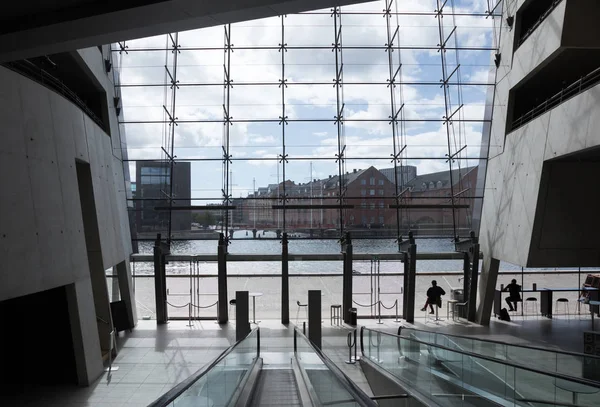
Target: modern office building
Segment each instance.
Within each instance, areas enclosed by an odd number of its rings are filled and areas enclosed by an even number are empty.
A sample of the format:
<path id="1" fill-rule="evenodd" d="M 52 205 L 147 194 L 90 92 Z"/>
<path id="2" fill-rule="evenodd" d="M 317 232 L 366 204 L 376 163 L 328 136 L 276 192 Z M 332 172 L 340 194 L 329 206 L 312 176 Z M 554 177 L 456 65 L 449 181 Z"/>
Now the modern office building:
<path id="1" fill-rule="evenodd" d="M 145 236 L 153 238 L 157 232 L 162 233 L 168 233 L 170 221 L 172 231 L 189 231 L 191 227 L 191 215 L 190 210 L 168 210 L 169 206 L 178 207 L 189 207 L 191 203 L 191 182 L 190 163 L 182 162 L 172 166 L 168 162 L 136 161 L 136 198 L 134 198 L 135 206 L 136 229 L 138 237 Z M 164 207 L 164 210 L 156 210 L 156 207 Z M 171 169 L 173 173 L 171 178 Z"/>

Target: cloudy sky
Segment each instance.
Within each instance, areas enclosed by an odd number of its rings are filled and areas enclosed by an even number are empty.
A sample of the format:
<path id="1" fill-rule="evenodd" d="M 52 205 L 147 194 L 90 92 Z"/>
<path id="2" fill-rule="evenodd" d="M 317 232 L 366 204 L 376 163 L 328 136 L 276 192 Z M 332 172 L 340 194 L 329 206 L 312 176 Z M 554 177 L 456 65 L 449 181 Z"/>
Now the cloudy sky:
<path id="1" fill-rule="evenodd" d="M 233 52 L 224 52 L 226 27 L 221 26 L 178 33 L 180 49 L 175 66 L 169 37 L 165 35 L 126 42 L 129 53 L 116 53 L 122 85 L 123 119 L 130 159 L 160 159 L 170 131 L 163 105 L 171 111 L 172 90 L 166 85 L 165 64 L 180 82 L 175 99 L 175 116 L 179 119 L 175 131 L 175 154 L 179 160 L 192 160 L 192 197 L 219 200 L 223 184 L 222 145 L 226 146 L 223 103 L 229 93 L 229 152 L 232 157 L 233 197 L 245 196 L 253 191 L 254 179 L 257 188 L 282 181 L 284 168 L 277 156 L 283 152 L 284 132 L 286 153 L 285 178 L 304 183 L 311 178 L 322 178 L 337 174 L 338 128 L 334 118 L 337 114 L 336 63 L 334 19 L 328 9 L 315 12 L 232 24 L 229 34 Z M 341 140 L 345 147 L 346 169 L 393 166 L 390 159 L 394 143 L 389 117 L 403 105 L 399 118 L 406 120 L 398 127 L 396 146 L 405 147 L 402 155 L 404 164 L 417 166 L 418 174 L 448 170 L 445 155 L 449 153 L 447 129 L 442 120 L 448 111 L 455 119 L 449 127 L 451 155 L 463 148 L 452 168 L 476 165 L 480 150 L 486 95 L 492 88 L 492 50 L 496 29 L 501 19 L 486 18 L 483 14 L 489 9 L 488 0 L 455 0 L 452 16 L 452 0 L 447 1 L 441 34 L 449 50 L 439 53 L 440 29 L 433 11 L 437 8 L 437 0 L 398 0 L 391 11 L 423 13 L 389 17 L 390 31 L 395 49 L 391 54 L 387 52 L 388 30 L 384 15 L 385 1 L 376 1 L 342 8 L 342 51 L 337 53 L 338 67 L 343 65 L 343 85 L 340 91 L 340 103 L 344 104 Z M 442 85 L 442 55 L 445 59 L 446 75 L 453 73 L 445 93 Z M 224 85 L 224 65 L 228 65 L 233 87 L 227 90 Z M 404 84 L 389 88 L 390 71 Z M 282 115 L 288 116 L 287 125 L 279 123 Z M 286 46 L 282 53 L 279 48 L 283 37 Z M 135 166 L 132 162 L 130 175 L 135 178 Z M 287 83 L 282 93 L 281 78 Z"/>

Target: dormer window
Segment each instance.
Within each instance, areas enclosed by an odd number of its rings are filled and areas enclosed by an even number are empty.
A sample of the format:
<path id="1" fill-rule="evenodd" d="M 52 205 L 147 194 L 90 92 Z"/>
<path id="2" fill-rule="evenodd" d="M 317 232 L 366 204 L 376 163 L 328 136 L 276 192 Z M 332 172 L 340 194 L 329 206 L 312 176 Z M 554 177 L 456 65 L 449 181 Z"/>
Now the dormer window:
<path id="1" fill-rule="evenodd" d="M 439 181 L 437 183 L 437 188 L 442 188 L 442 183 L 443 182 Z"/>

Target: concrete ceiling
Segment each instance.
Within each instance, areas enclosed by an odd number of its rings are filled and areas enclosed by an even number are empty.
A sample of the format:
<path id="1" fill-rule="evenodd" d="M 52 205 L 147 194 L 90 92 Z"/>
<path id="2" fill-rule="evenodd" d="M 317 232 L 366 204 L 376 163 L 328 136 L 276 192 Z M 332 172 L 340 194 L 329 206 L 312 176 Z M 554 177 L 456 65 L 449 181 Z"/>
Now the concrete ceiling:
<path id="1" fill-rule="evenodd" d="M 9 61 L 78 49 L 114 42 L 168 33 L 299 12 L 365 2 L 358 0 L 101 0 L 57 0 L 50 2 L 43 0 L 24 0 L 20 2 L 14 1 L 2 6 L 0 21 L 0 63 Z"/>

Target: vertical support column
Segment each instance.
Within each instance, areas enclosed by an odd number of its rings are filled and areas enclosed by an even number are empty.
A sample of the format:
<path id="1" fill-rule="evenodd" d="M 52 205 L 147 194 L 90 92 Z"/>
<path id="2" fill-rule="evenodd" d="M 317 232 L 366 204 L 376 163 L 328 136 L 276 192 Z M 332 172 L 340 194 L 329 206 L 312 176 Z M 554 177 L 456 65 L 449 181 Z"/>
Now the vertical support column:
<path id="1" fill-rule="evenodd" d="M 227 270 L 226 265 L 227 243 L 224 238 L 224 234 L 220 232 L 218 244 L 218 282 L 218 324 L 228 323 L 228 309 L 227 286 Z M 238 307 L 237 300 L 236 300 L 236 311 Z"/>
<path id="2" fill-rule="evenodd" d="M 471 323 L 476 321 L 477 311 L 476 305 L 477 299 L 478 277 L 479 271 L 479 258 L 480 246 L 477 242 L 477 238 L 473 237 L 474 244 L 472 246 L 469 254 L 471 266 L 470 285 L 468 311 L 468 319 Z M 496 285 L 495 280 L 493 287 L 495 288 Z"/>
<path id="3" fill-rule="evenodd" d="M 486 255 L 483 260 L 483 267 L 479 284 L 480 298 L 480 302 L 477 311 L 476 323 L 483 325 L 489 325 L 497 280 L 500 261 L 490 256 Z"/>
<path id="4" fill-rule="evenodd" d="M 408 295 L 407 305 L 410 319 L 406 318 L 407 322 L 414 322 L 415 299 L 416 291 L 416 256 L 417 246 L 413 237 L 411 236 L 410 240 L 411 242 L 408 253 L 409 257 L 409 283 L 410 291 Z"/>
<path id="5" fill-rule="evenodd" d="M 248 335 L 250 331 L 249 312 L 249 295 L 248 291 L 236 291 L 236 307 L 235 305 L 236 313 L 236 341 L 243 339 Z"/>
<path id="6" fill-rule="evenodd" d="M 404 273 L 403 278 L 403 291 L 402 302 L 403 318 L 406 319 L 406 311 L 408 308 L 407 301 L 408 297 L 407 290 L 409 286 L 409 277 L 410 269 L 409 258 L 408 254 L 405 250 L 403 253 L 402 251 L 403 257 L 403 264 L 404 268 L 403 273 Z M 400 244 L 402 242 L 399 242 L 399 246 Z"/>
<path id="7" fill-rule="evenodd" d="M 137 324 L 137 314 L 135 296 L 133 288 L 131 270 L 129 260 L 124 260 L 116 266 L 117 275 L 121 300 L 124 301 L 126 307 L 129 324 L 132 327 Z"/>
<path id="8" fill-rule="evenodd" d="M 347 232 L 342 242 L 343 266 L 343 293 L 342 297 L 343 319 L 345 323 L 350 323 L 350 315 L 349 311 L 352 306 L 352 294 L 353 290 L 352 277 L 353 261 L 352 246 L 350 232 Z"/>
<path id="9" fill-rule="evenodd" d="M 288 239 L 287 234 L 288 233 L 284 232 L 282 238 L 282 266 L 281 305 L 281 320 L 282 324 L 289 324 L 289 274 L 288 263 L 289 259 L 288 252 Z"/>
<path id="10" fill-rule="evenodd" d="M 413 233 L 409 231 L 408 240 L 403 242 L 399 240 L 399 247 L 404 253 L 404 284 L 403 311 L 403 315 L 405 320 L 410 323 L 414 322 L 414 312 L 416 288 L 416 245 Z"/>
<path id="11" fill-rule="evenodd" d="M 167 310 L 166 278 L 166 254 L 168 254 L 168 245 L 163 243 L 161 240 L 161 234 L 157 234 L 157 237 L 155 241 L 154 252 L 154 265 L 155 287 L 155 299 L 157 324 L 166 324 L 168 319 Z"/>
<path id="12" fill-rule="evenodd" d="M 309 290 L 308 295 L 308 338 L 318 349 L 322 349 L 322 336 L 321 325 L 322 321 L 321 312 L 321 290 Z"/>

